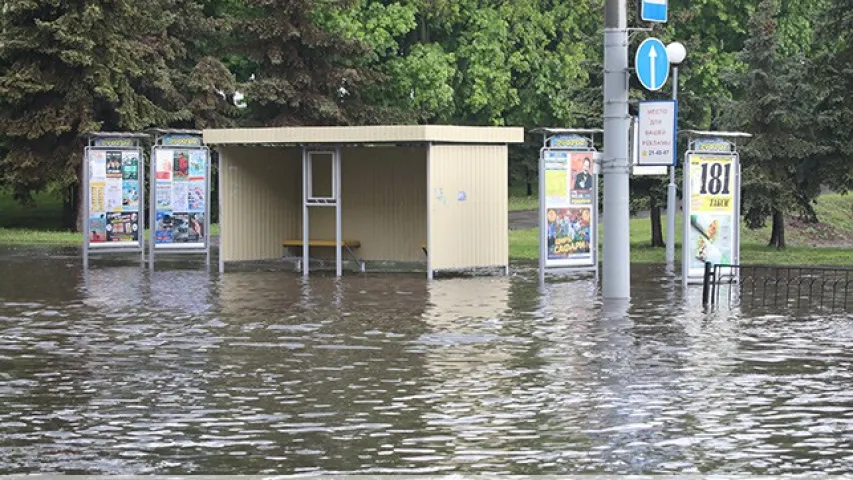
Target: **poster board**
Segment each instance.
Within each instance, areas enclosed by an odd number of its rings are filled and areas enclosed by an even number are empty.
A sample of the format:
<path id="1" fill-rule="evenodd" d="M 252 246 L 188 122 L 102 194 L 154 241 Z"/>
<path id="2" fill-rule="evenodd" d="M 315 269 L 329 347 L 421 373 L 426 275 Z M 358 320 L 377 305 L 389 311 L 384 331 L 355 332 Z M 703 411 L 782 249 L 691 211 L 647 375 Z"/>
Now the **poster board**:
<path id="1" fill-rule="evenodd" d="M 706 261 L 716 264 L 738 264 L 740 251 L 740 221 L 741 183 L 739 155 L 732 151 L 702 151 L 692 150 L 685 153 L 684 174 L 684 225 L 683 274 L 687 283 L 702 283 Z"/>
<path id="2" fill-rule="evenodd" d="M 201 144 L 201 137 L 186 135 L 166 135 L 152 150 L 151 172 L 150 237 L 150 251 L 169 251 L 179 253 L 209 252 L 210 211 L 210 158 L 209 149 Z"/>
<path id="3" fill-rule="evenodd" d="M 595 168 L 595 150 L 588 148 L 578 150 L 574 149 L 545 147 L 540 152 L 540 269 L 561 268 L 595 269 L 598 261 L 598 180 Z"/>
<path id="4" fill-rule="evenodd" d="M 637 165 L 644 166 L 661 166 L 672 167 L 676 166 L 677 138 L 677 117 L 678 105 L 676 100 L 648 100 L 639 102 L 639 114 L 635 126 L 638 133 L 637 145 L 638 153 Z"/>
<path id="5" fill-rule="evenodd" d="M 144 216 L 145 192 L 144 159 L 142 150 L 133 138 L 95 138 L 84 150 L 83 172 L 84 180 L 84 257 L 88 258 L 90 252 L 144 252 Z"/>
<path id="6" fill-rule="evenodd" d="M 640 150 L 639 131 L 638 125 L 639 121 L 637 117 L 632 117 L 631 136 L 631 161 L 632 169 L 631 174 L 637 176 L 666 176 L 669 172 L 669 168 L 665 166 L 645 166 L 639 165 Z"/>

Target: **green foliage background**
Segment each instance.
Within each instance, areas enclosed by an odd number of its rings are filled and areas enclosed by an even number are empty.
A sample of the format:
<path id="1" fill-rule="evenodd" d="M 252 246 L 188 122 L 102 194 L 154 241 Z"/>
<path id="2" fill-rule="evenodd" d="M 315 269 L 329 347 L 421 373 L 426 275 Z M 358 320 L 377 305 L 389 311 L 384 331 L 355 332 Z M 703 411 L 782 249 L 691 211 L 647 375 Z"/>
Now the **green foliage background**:
<path id="1" fill-rule="evenodd" d="M 71 224 L 85 131 L 140 130 L 150 127 L 215 127 L 239 125 L 333 125 L 393 123 L 437 123 L 539 127 L 600 127 L 602 106 L 602 2 L 596 0 L 53 0 L 2 0 L 0 22 L 0 187 L 13 191 L 20 202 L 27 202 L 33 194 L 52 187 L 64 197 Z M 853 0 L 670 0 L 670 22 L 631 34 L 631 51 L 648 35 L 685 44 L 689 55 L 680 69 L 679 107 L 681 128 L 745 130 L 757 136 L 742 152 L 745 184 L 744 214 L 749 225 L 759 227 L 775 215 L 794 214 L 817 221 L 814 200 L 823 187 L 845 192 L 853 183 L 853 135 Z M 533 193 L 539 138 L 530 134 L 527 144 L 511 148 L 511 181 Z M 664 205 L 665 179 L 645 178 L 632 182 L 634 208 Z M 669 92 L 646 92 L 632 79 L 631 101 L 668 96 Z M 632 9 L 631 27 L 650 27 L 638 23 Z"/>

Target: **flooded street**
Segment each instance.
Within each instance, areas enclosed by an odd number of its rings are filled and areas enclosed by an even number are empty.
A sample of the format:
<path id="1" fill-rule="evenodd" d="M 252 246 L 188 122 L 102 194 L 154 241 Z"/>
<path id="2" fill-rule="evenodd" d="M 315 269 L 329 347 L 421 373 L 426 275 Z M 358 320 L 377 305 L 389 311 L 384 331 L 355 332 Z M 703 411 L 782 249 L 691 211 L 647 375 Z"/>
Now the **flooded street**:
<path id="1" fill-rule="evenodd" d="M 633 304 L 624 309 L 603 308 L 594 278 L 550 282 L 540 290 L 535 269 L 516 266 L 512 276 L 427 280 L 421 274 L 350 274 L 342 279 L 317 275 L 306 281 L 289 272 L 208 272 L 202 265 L 159 267 L 153 272 L 134 263 L 107 265 L 96 260 L 85 275 L 78 251 L 0 250 L 0 473 L 60 472 L 69 474 L 440 473 L 577 474 L 721 473 L 726 474 L 853 473 L 853 318 L 850 314 L 795 316 L 768 309 L 726 309 L 706 314 L 701 310 L 701 287 L 683 288 L 659 266 L 633 265 Z"/>

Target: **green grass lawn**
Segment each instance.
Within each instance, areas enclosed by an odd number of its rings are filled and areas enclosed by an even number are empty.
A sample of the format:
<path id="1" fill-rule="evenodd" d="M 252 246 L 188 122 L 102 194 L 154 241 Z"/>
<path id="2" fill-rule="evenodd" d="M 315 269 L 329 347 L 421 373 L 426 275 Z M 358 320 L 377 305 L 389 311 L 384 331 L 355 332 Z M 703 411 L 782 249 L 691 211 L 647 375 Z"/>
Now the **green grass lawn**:
<path id="1" fill-rule="evenodd" d="M 766 246 L 769 235 L 769 229 L 765 236 L 759 231 L 742 228 L 741 263 L 748 264 L 809 265 L 835 266 L 840 265 L 853 265 L 853 247 L 817 247 L 798 245 L 792 245 L 781 251 Z M 665 249 L 650 247 L 650 219 L 631 219 L 630 233 L 631 251 L 631 259 L 633 263 L 665 263 Z M 532 229 L 509 231 L 510 255 L 513 260 L 534 260 L 538 258 L 538 228 Z M 681 261 L 681 216 L 676 218 L 676 260 Z M 603 231 L 600 227 L 599 245 L 603 245 Z"/>
<path id="2" fill-rule="evenodd" d="M 510 187 L 509 206 L 509 211 L 537 210 L 539 201 L 538 194 L 534 186 L 533 195 L 529 196 L 526 195 L 526 186 L 518 186 L 516 187 Z"/>
<path id="3" fill-rule="evenodd" d="M 30 229 L 56 231 L 62 228 L 62 211 L 63 207 L 61 199 L 57 196 L 49 193 L 42 193 L 34 195 L 34 205 L 25 207 L 13 199 L 11 193 L 0 189 L 0 228 L 7 229 Z"/>

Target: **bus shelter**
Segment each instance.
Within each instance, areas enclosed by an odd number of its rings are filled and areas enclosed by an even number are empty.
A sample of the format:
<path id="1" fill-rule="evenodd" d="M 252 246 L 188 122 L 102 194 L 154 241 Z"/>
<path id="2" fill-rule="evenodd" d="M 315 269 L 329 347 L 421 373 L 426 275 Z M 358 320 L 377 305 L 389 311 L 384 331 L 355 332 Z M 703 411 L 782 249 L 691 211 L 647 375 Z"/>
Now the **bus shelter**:
<path id="1" fill-rule="evenodd" d="M 474 127 L 417 125 L 413 126 L 295 127 L 203 130 L 203 141 L 219 154 L 220 272 L 230 263 L 276 260 L 295 250 L 297 262 L 304 276 L 308 276 L 312 260 L 334 258 L 336 276 L 341 276 L 345 259 L 361 271 L 387 263 L 424 264 L 430 279 L 438 272 L 498 268 L 507 272 L 509 263 L 508 228 L 508 144 L 525 141 L 522 127 Z"/>

